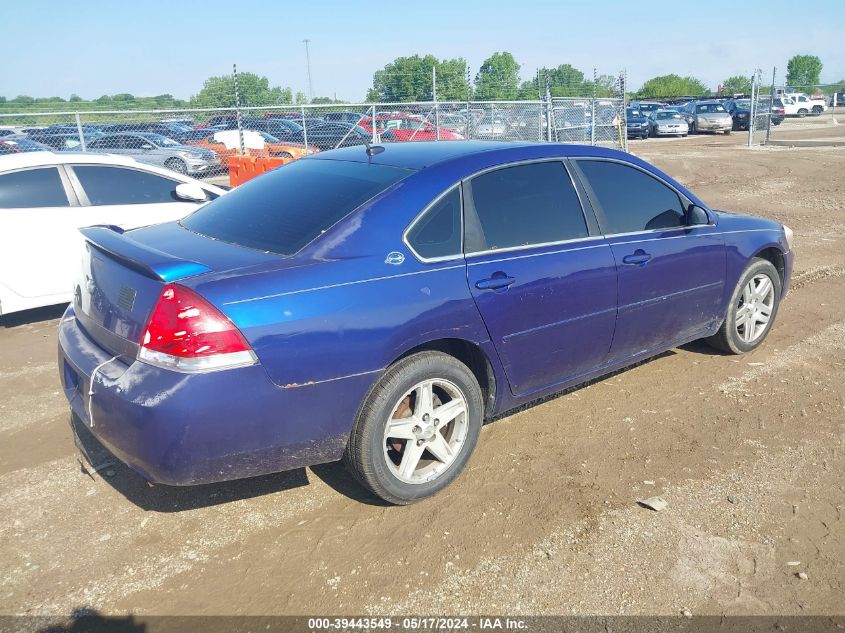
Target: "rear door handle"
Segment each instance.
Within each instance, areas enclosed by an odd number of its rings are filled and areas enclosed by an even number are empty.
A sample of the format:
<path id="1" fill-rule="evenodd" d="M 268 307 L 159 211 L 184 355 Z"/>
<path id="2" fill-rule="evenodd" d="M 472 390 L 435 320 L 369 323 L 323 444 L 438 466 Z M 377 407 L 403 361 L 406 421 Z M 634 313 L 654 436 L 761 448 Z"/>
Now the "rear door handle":
<path id="1" fill-rule="evenodd" d="M 508 287 L 516 281 L 515 278 L 507 276 L 496 276 L 489 278 L 480 280 L 475 283 L 475 287 L 480 290 L 494 290 Z"/>
<path id="2" fill-rule="evenodd" d="M 642 266 L 652 259 L 652 255 L 640 249 L 639 249 L 632 254 L 625 256 L 622 260 L 624 264 L 629 265 L 638 265 Z"/>

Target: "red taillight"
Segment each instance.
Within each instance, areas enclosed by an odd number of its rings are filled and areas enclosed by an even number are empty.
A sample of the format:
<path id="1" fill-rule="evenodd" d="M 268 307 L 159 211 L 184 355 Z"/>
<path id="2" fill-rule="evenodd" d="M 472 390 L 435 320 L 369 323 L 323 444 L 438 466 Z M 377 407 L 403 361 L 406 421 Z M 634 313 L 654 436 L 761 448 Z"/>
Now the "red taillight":
<path id="1" fill-rule="evenodd" d="M 163 289 L 149 318 L 141 343 L 139 359 L 164 367 L 184 371 L 202 371 L 255 363 L 255 356 L 249 345 L 232 322 L 216 308 L 195 292 L 182 286 L 170 284 Z"/>

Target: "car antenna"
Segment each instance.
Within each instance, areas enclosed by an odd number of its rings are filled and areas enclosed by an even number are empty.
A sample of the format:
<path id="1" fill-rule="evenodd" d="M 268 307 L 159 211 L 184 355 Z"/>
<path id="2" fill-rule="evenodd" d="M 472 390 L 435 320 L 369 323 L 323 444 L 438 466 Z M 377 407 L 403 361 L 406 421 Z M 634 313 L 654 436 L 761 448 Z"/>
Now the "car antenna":
<path id="1" fill-rule="evenodd" d="M 366 146 L 366 153 L 370 158 L 385 151 L 385 147 L 378 145 L 372 145 L 369 140 L 365 140 L 364 142 Z"/>

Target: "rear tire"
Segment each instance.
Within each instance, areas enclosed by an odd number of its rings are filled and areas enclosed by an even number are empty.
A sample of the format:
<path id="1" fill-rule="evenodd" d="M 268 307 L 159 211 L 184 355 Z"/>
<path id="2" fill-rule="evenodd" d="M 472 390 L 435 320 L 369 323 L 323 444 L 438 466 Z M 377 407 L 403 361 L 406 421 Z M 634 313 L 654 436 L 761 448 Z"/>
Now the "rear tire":
<path id="1" fill-rule="evenodd" d="M 447 486 L 460 474 L 475 448 L 483 421 L 484 402 L 481 390 L 475 377 L 468 367 L 453 357 L 440 352 L 426 351 L 404 358 L 389 368 L 371 391 L 360 411 L 344 455 L 344 464 L 357 480 L 379 497 L 392 504 L 406 505 L 433 495 Z"/>
<path id="2" fill-rule="evenodd" d="M 802 108 L 798 110 L 797 115 L 799 118 L 803 118 L 807 116 L 808 112 L 806 108 Z"/>
<path id="3" fill-rule="evenodd" d="M 724 133 L 726 136 L 731 134 L 731 130 L 725 130 Z"/>
<path id="4" fill-rule="evenodd" d="M 183 174 L 187 174 L 187 167 L 186 163 L 182 160 L 177 158 L 170 158 L 165 161 L 164 166 L 169 169 L 178 173 Z"/>
<path id="5" fill-rule="evenodd" d="M 757 348 L 767 336 L 774 322 L 780 302 L 782 287 L 780 275 L 770 261 L 760 258 L 754 258 L 740 277 L 729 303 L 723 323 L 717 333 L 704 341 L 722 351 L 732 354 L 742 354 Z"/>

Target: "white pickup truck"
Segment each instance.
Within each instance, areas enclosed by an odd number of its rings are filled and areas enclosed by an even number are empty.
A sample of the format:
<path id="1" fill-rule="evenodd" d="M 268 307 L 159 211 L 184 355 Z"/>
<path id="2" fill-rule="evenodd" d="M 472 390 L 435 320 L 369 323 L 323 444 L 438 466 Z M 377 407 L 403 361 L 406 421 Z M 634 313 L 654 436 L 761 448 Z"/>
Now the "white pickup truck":
<path id="1" fill-rule="evenodd" d="M 825 111 L 827 106 L 823 97 L 812 97 L 802 94 L 792 94 L 788 95 L 783 95 L 782 99 L 784 106 L 785 116 L 791 116 L 804 117 L 810 114 L 818 115 Z"/>

